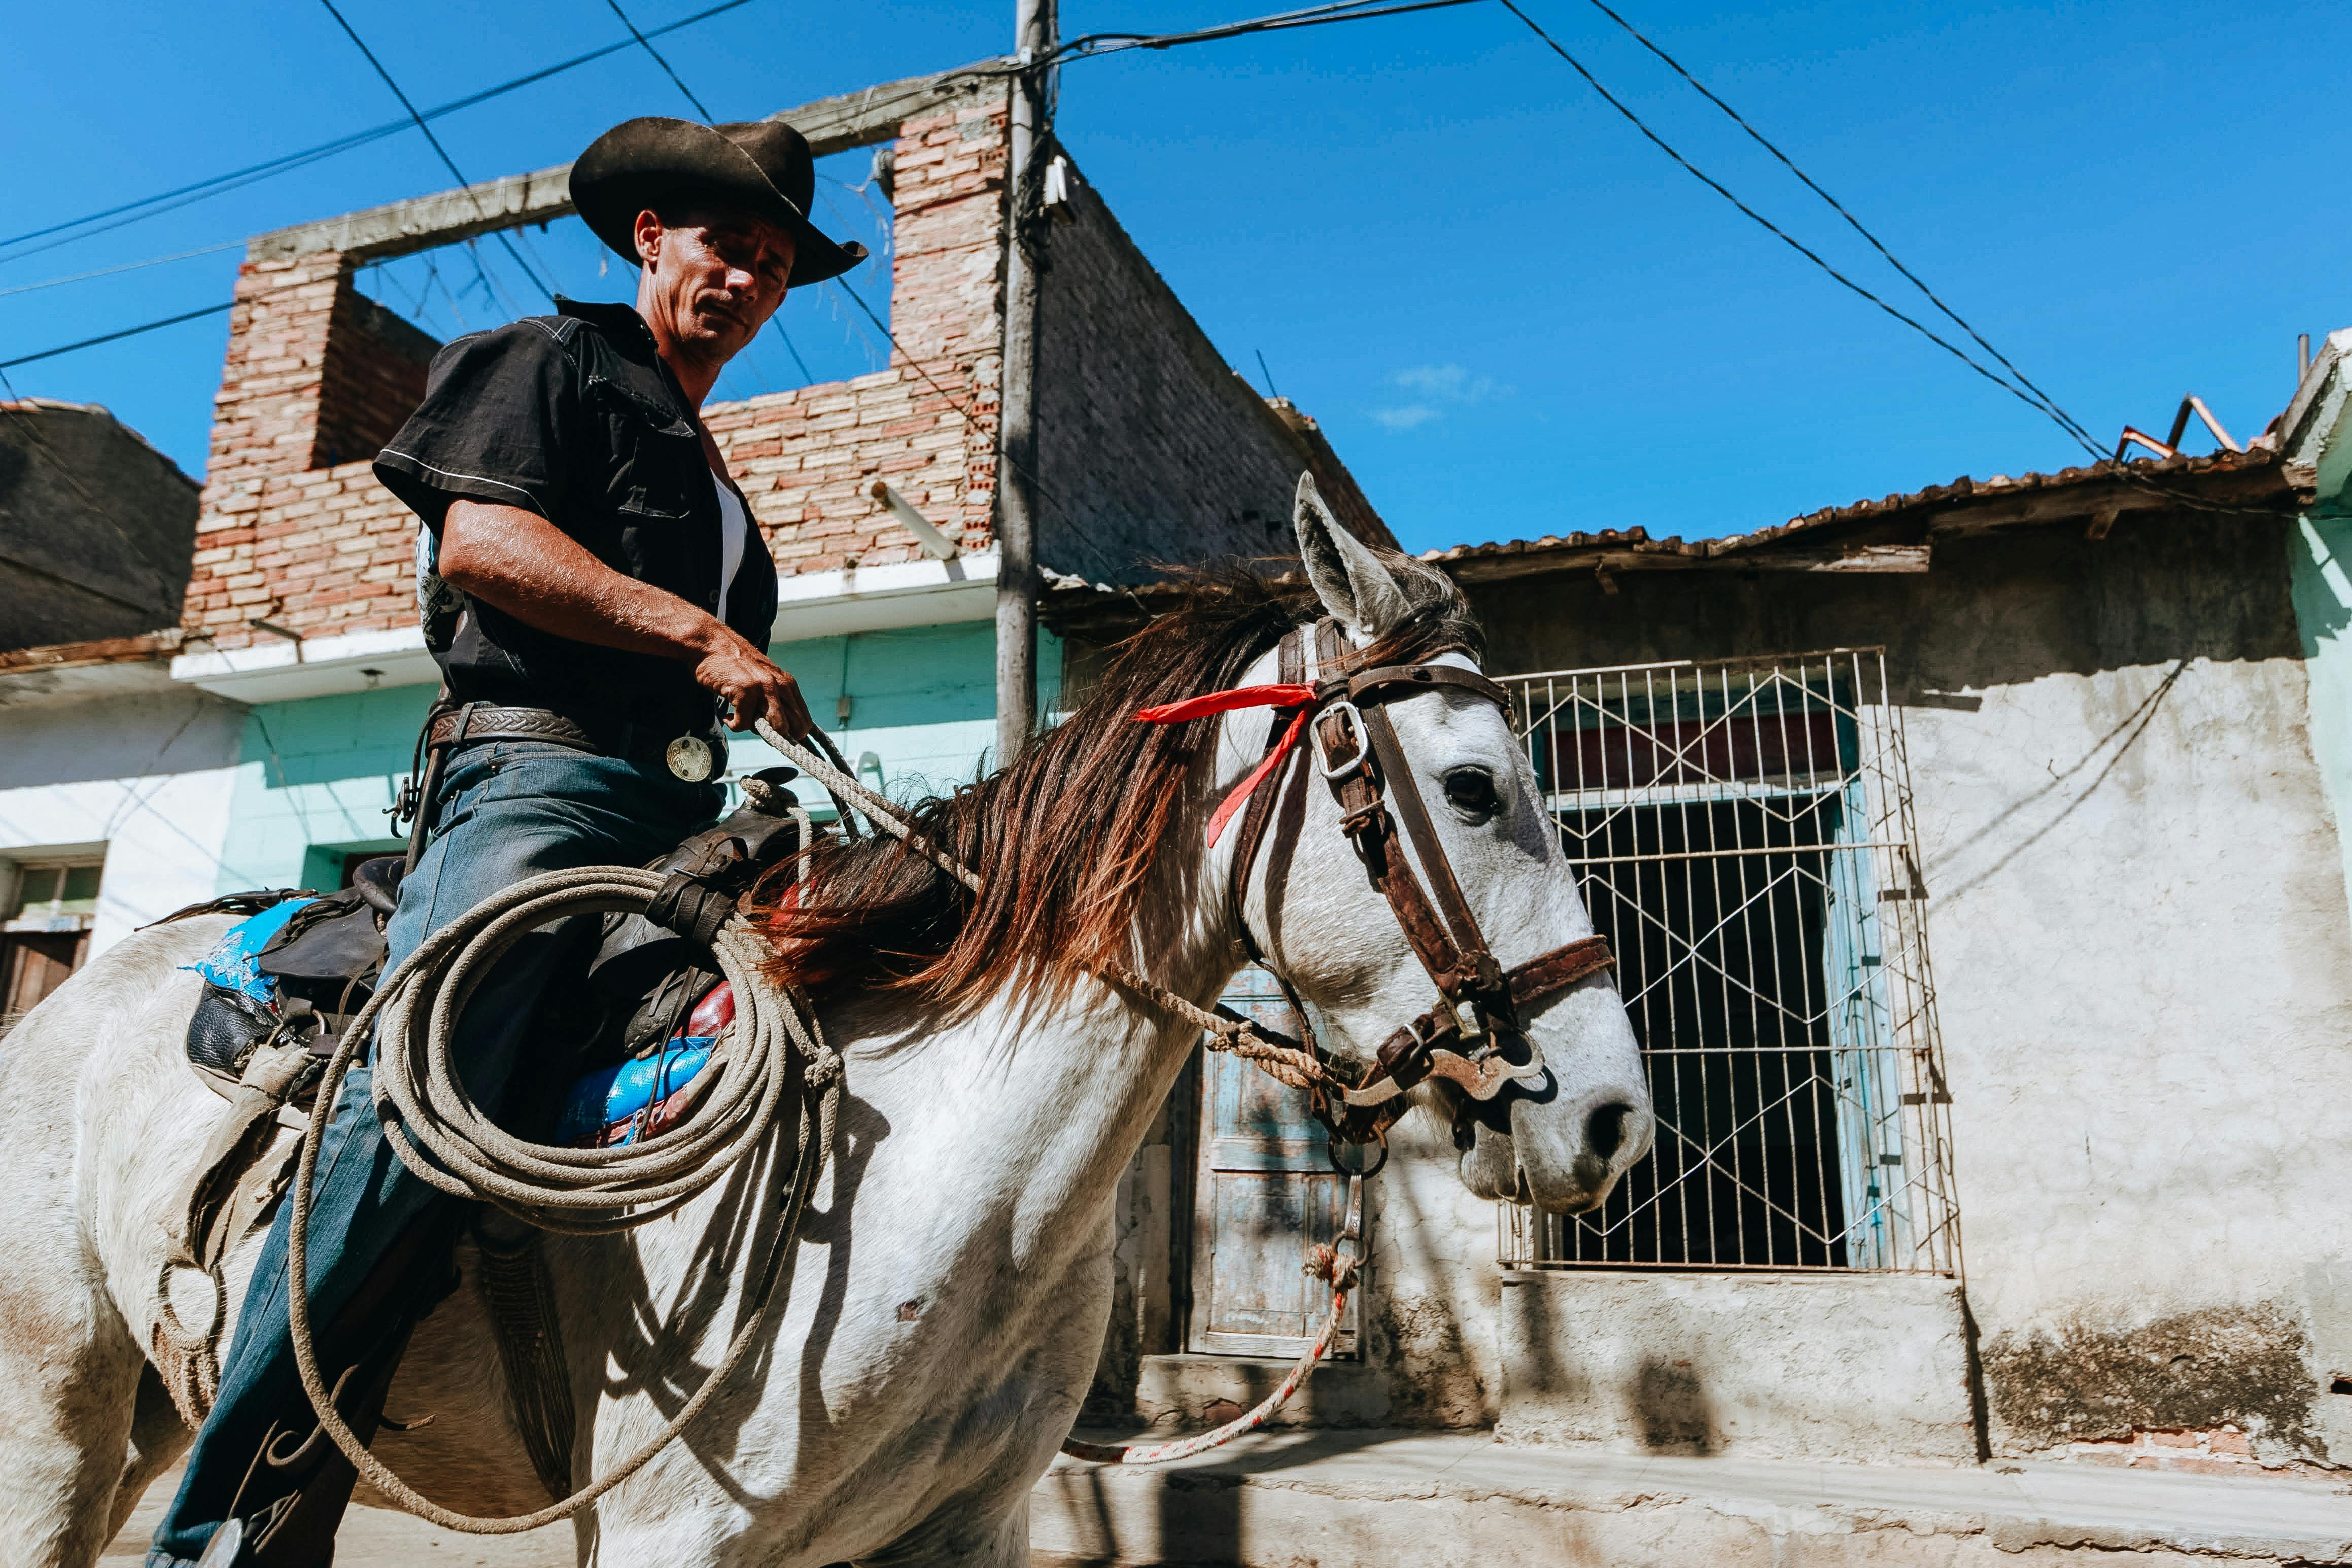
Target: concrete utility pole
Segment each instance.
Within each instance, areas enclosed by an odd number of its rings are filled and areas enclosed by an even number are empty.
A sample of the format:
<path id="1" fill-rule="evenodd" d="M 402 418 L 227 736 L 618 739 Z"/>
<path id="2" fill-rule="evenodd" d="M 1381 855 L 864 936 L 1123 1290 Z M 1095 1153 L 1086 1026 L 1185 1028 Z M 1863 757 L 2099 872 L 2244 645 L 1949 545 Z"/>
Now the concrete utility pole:
<path id="1" fill-rule="evenodd" d="M 1035 623 L 1040 582 L 1035 550 L 1037 512 L 1035 400 L 1038 260 L 1030 247 L 1043 245 L 1042 226 L 1033 222 L 1042 172 L 1039 155 L 1052 133 L 1047 72 L 1034 71 L 1016 77 L 1011 122 L 1006 288 L 997 511 L 999 559 L 996 606 L 997 762 L 1001 766 L 1014 759 L 1035 721 Z M 1016 48 L 1024 65 L 1041 58 L 1055 47 L 1057 35 L 1056 0 L 1016 0 Z"/>

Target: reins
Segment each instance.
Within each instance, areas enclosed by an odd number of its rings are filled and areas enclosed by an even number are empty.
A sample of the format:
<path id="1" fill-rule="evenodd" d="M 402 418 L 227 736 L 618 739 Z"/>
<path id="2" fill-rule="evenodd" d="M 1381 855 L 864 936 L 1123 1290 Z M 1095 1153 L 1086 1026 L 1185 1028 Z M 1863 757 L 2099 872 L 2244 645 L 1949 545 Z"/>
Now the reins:
<path id="1" fill-rule="evenodd" d="M 1286 633 L 1278 645 L 1278 682 L 1214 693 L 1141 710 L 1138 721 L 1168 724 L 1251 707 L 1274 708 L 1265 758 L 1221 801 L 1208 826 L 1213 845 L 1237 811 L 1246 808 L 1227 893 L 1231 914 L 1254 958 L 1263 964 L 1240 905 L 1278 799 L 1307 737 L 1307 751 L 1340 808 L 1342 827 L 1439 994 L 1438 1005 L 1393 1031 L 1376 1051 L 1373 1068 L 1352 1084 L 1330 1071 L 1331 1058 L 1314 1039 L 1307 1011 L 1276 971 L 1307 1038 L 1298 1041 L 1261 1030 L 1262 1049 L 1302 1054 L 1317 1062 L 1314 1111 L 1335 1140 L 1378 1143 L 1406 1108 L 1402 1096 L 1429 1077 L 1445 1078 L 1474 1101 L 1489 1101 L 1513 1080 L 1540 1077 L 1547 1069 L 1520 1022 L 1521 1010 L 1614 965 L 1609 943 L 1598 935 L 1564 945 L 1505 972 L 1495 958 L 1453 871 L 1387 710 L 1388 703 L 1437 690 L 1454 690 L 1512 711 L 1507 690 L 1478 672 L 1429 662 L 1347 671 L 1347 647 L 1335 621 Z M 1309 683 L 1306 643 L 1312 635 L 1318 669 L 1336 672 Z M 1402 851 L 1399 821 L 1420 864 L 1419 875 Z"/>

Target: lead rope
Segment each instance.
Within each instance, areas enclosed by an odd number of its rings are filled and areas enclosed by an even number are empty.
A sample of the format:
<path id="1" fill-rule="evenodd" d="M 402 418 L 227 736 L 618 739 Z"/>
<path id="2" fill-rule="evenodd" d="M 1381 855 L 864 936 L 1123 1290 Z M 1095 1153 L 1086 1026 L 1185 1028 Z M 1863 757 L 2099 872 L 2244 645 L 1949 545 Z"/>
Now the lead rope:
<path id="1" fill-rule="evenodd" d="M 1192 1437 L 1156 1446 L 1102 1446 L 1066 1437 L 1060 1451 L 1081 1460 L 1133 1465 L 1168 1463 L 1217 1448 L 1262 1425 L 1296 1393 L 1325 1354 L 1342 1324 L 1347 1299 L 1359 1280 L 1361 1260 L 1362 1175 L 1349 1174 L 1347 1220 L 1334 1246 L 1315 1248 L 1306 1271 L 1330 1283 L 1333 1292 L 1330 1312 L 1312 1345 L 1271 1394 L 1241 1417 Z M 1344 1089 L 1312 1051 L 1269 1041 L 1244 1019 L 1219 1015 L 1120 965 L 1104 968 L 1102 977 L 1141 996 L 1207 1033 L 1206 1047 L 1250 1061 L 1286 1086 L 1305 1090 Z M 765 742 L 824 786 L 845 810 L 852 802 L 866 818 L 976 893 L 982 891 L 982 878 L 912 827 L 889 803 L 814 750 L 788 739 L 762 719 L 753 727 Z"/>
<path id="2" fill-rule="evenodd" d="M 1213 1449 L 1261 1427 L 1305 1382 L 1343 1325 L 1347 1299 L 1358 1280 L 1360 1259 L 1360 1229 L 1363 1176 L 1350 1174 L 1345 1226 L 1334 1245 L 1314 1247 L 1305 1272 L 1329 1281 L 1333 1292 L 1329 1312 L 1315 1341 L 1274 1391 L 1251 1410 L 1211 1431 L 1158 1445 L 1096 1445 L 1071 1438 L 1064 1440 L 1060 1451 L 1075 1458 L 1099 1463 L 1138 1465 L 1168 1463 Z"/>

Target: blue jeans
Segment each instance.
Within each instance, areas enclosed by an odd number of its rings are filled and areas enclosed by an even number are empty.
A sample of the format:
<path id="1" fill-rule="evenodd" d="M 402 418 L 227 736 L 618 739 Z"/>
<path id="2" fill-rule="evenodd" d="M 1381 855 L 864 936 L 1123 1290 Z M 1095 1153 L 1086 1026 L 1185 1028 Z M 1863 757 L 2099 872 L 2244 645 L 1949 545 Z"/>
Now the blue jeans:
<path id="1" fill-rule="evenodd" d="M 482 742 L 451 753 L 438 794 L 440 819 L 388 925 L 387 972 L 433 933 L 488 897 L 539 873 L 601 864 L 639 865 L 665 852 L 716 815 L 725 798 L 718 785 L 684 783 L 664 770 L 537 742 Z M 281 1204 L 247 1292 L 214 1408 L 198 1436 L 180 1490 L 153 1539 L 146 1568 L 173 1568 L 194 1560 L 231 1510 L 250 1518 L 257 1497 L 238 1498 L 249 1474 L 268 1475 L 256 1458 L 276 1424 L 291 1420 L 298 1434 L 311 1424 L 292 1353 L 286 1303 L 290 1203 Z M 385 1141 L 370 1093 L 371 1072 L 361 1064 L 346 1077 L 323 1142 L 308 1237 L 309 1300 L 314 1326 L 334 1323 L 388 1249 L 415 1226 L 452 1218 L 457 1202 L 410 1174 Z M 454 1043 L 459 1072 L 475 1102 L 496 1112 L 513 1099 L 507 1091 L 541 990 L 581 932 L 558 927 L 533 932 L 508 954 L 460 1017 Z M 389 1305 L 394 1322 L 366 1324 L 367 1343 L 320 1346 L 322 1372 L 331 1385 L 341 1367 L 385 1346 L 432 1281 Z M 427 1255 L 422 1267 L 446 1275 L 439 1257 Z"/>

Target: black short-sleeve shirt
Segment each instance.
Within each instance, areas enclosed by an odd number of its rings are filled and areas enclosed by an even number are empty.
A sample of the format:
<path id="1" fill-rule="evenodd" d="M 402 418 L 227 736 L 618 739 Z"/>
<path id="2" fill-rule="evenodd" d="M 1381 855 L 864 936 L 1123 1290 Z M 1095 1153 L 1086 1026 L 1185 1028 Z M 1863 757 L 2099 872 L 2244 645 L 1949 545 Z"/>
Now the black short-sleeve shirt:
<path id="1" fill-rule="evenodd" d="M 376 476 L 421 518 L 428 533 L 419 543 L 419 601 L 427 641 L 457 700 L 542 706 L 587 717 L 696 728 L 708 722 L 717 700 L 695 684 L 688 663 L 559 638 L 447 589 L 431 569 L 448 505 L 462 498 L 518 507 L 541 515 L 612 569 L 719 614 L 721 605 L 721 509 L 696 418 L 643 321 L 631 307 L 558 300 L 559 315 L 530 318 L 450 342 L 433 360 L 425 400 L 374 462 Z M 740 567 L 723 600 L 727 624 L 761 648 L 768 645 L 777 602 L 775 571 L 752 527 Z"/>

